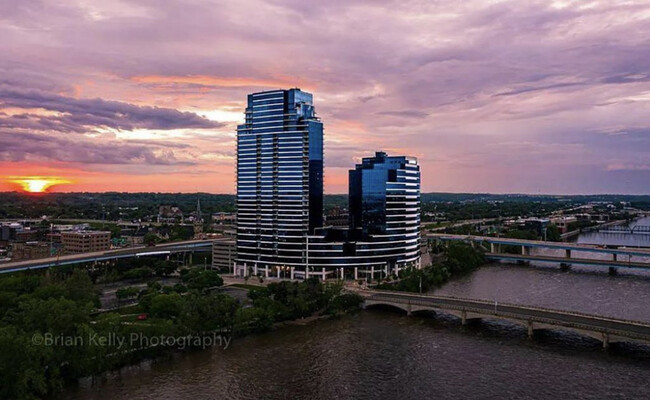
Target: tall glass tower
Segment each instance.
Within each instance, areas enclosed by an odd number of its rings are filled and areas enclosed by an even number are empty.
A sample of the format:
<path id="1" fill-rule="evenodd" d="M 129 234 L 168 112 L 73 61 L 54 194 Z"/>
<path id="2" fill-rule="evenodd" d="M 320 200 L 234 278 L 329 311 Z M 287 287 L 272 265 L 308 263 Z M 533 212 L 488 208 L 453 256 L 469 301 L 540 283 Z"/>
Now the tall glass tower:
<path id="1" fill-rule="evenodd" d="M 312 95 L 296 88 L 287 90 L 277 90 L 249 94 L 245 116 L 245 123 L 237 127 L 237 265 L 255 269 L 276 267 L 303 266 L 308 255 L 306 244 L 307 235 L 323 225 L 323 125 L 316 116 Z"/>
<path id="2" fill-rule="evenodd" d="M 357 164 L 355 169 L 349 171 L 349 198 L 351 235 L 356 240 L 385 243 L 384 247 L 395 249 L 388 256 L 389 264 L 412 262 L 419 258 L 420 220 L 420 169 L 415 157 L 397 156 L 389 156 L 383 152 L 377 152 L 374 157 L 364 158 L 361 164 Z"/>

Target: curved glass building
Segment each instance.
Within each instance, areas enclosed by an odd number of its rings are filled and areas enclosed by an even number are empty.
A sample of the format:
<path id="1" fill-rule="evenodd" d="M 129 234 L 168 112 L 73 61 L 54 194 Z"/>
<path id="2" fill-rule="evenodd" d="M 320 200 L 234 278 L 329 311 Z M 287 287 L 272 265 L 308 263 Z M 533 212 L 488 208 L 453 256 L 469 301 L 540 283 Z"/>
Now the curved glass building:
<path id="1" fill-rule="evenodd" d="M 244 124 L 237 126 L 237 253 L 235 273 L 295 278 L 318 277 L 377 277 L 399 273 L 400 269 L 420 264 L 420 171 L 416 158 L 390 156 L 380 151 L 373 157 L 363 159 L 349 174 L 349 190 L 350 226 L 346 228 L 323 227 L 323 125 L 316 116 L 312 95 L 297 89 L 260 92 L 249 95 Z"/>
<path id="2" fill-rule="evenodd" d="M 263 268 L 288 265 L 304 265 L 306 236 L 323 225 L 323 127 L 315 113 L 312 95 L 297 89 L 267 91 L 249 95 L 244 124 L 237 126 L 237 264 L 255 268 Z"/>

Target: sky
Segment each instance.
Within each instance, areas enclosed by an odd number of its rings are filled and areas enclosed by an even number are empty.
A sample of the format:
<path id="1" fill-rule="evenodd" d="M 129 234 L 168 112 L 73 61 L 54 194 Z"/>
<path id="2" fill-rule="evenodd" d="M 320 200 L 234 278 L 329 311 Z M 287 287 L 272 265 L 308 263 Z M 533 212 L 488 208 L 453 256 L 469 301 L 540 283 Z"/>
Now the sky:
<path id="1" fill-rule="evenodd" d="M 419 157 L 424 192 L 552 193 L 559 194 L 619 193 L 650 194 L 650 1 L 342 0 L 251 0 L 229 1 L 201 0 L 0 0 L 0 191 L 17 189 L 14 181 L 26 177 L 56 177 L 59 183 L 51 191 L 131 191 L 233 193 L 235 189 L 235 127 L 242 122 L 247 93 L 295 86 L 314 94 L 315 108 L 325 127 L 325 193 L 347 193 L 347 170 L 362 158 L 382 149 L 390 154 Z"/>

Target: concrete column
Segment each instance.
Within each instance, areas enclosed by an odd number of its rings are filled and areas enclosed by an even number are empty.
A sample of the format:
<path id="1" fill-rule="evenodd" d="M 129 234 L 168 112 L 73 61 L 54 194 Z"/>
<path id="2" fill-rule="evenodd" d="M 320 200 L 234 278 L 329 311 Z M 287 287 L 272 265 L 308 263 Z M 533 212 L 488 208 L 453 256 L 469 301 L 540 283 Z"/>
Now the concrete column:
<path id="1" fill-rule="evenodd" d="M 294 279 L 294 275 L 295 267 L 290 267 L 290 277 L 292 281 Z"/>
<path id="2" fill-rule="evenodd" d="M 322 280 L 325 281 L 326 277 L 326 272 L 324 266 L 322 269 Z"/>
<path id="3" fill-rule="evenodd" d="M 305 270 L 304 279 L 307 280 L 309 276 L 309 267 L 307 266 L 305 266 Z"/>
<path id="4" fill-rule="evenodd" d="M 375 270 L 373 265 L 371 268 L 371 279 L 374 280 L 375 274 Z"/>
<path id="5" fill-rule="evenodd" d="M 411 316 L 412 314 L 411 303 L 409 302 L 407 306 L 407 316 Z"/>
<path id="6" fill-rule="evenodd" d="M 465 310 L 464 309 L 461 313 L 461 322 L 462 326 L 466 326 L 467 322 L 467 315 Z"/>
<path id="7" fill-rule="evenodd" d="M 343 267 L 341 267 L 340 270 L 340 279 L 343 280 L 345 279 L 345 272 Z"/>
<path id="8" fill-rule="evenodd" d="M 357 280 L 358 280 L 358 267 L 355 267 L 354 270 L 354 279 Z"/>
<path id="9" fill-rule="evenodd" d="M 521 253 L 522 255 L 526 255 L 526 246 L 522 245 L 521 248 Z"/>
<path id="10" fill-rule="evenodd" d="M 247 268 L 247 263 L 244 263 L 244 266 L 243 277 L 246 277 L 247 276 L 248 266 Z"/>
<path id="11" fill-rule="evenodd" d="M 254 266 L 254 271 L 253 275 L 257 276 L 258 274 L 258 270 L 257 263 L 255 263 Z"/>
<path id="12" fill-rule="evenodd" d="M 609 348 L 609 334 L 607 333 L 602 333 L 603 349 L 606 350 Z"/>
<path id="13" fill-rule="evenodd" d="M 533 338 L 534 331 L 533 327 L 533 323 L 532 321 L 528 321 L 528 338 Z"/>
<path id="14" fill-rule="evenodd" d="M 399 277 L 399 268 L 397 264 L 396 264 L 394 269 L 394 273 L 396 277 Z"/>
<path id="15" fill-rule="evenodd" d="M 265 267 L 265 278 L 268 278 L 269 276 L 269 269 L 268 265 L 266 266 Z"/>
<path id="16" fill-rule="evenodd" d="M 496 247 L 494 243 L 490 243 L 490 249 L 491 253 L 496 253 Z"/>

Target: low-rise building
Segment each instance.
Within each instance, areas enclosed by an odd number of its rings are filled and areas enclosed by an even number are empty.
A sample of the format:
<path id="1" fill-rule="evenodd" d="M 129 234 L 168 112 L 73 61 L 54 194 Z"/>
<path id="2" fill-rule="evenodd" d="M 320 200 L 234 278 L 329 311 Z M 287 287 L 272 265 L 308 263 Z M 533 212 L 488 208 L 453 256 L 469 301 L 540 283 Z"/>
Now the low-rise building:
<path id="1" fill-rule="evenodd" d="M 562 234 L 567 232 L 569 229 L 569 225 L 578 221 L 577 217 L 573 216 L 559 216 L 551 219 L 551 223 L 555 225 Z"/>
<path id="2" fill-rule="evenodd" d="M 69 254 L 76 254 L 109 250 L 110 246 L 111 232 L 107 231 L 79 231 L 75 232 L 61 232 L 61 241 L 64 253 Z"/>

